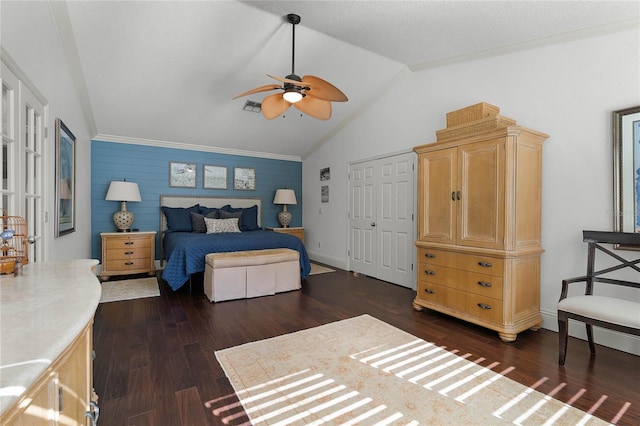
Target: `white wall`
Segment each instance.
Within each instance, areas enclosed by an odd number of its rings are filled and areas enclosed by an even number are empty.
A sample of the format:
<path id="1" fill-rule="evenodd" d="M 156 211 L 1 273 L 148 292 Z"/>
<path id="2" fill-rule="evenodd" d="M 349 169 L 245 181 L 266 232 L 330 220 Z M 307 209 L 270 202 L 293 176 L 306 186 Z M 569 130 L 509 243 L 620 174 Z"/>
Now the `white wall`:
<path id="1" fill-rule="evenodd" d="M 46 208 L 49 217 L 46 233 L 49 237 L 49 243 L 45 248 L 45 256 L 50 260 L 58 260 L 76 258 L 85 258 L 90 255 L 90 228 L 91 224 L 90 193 L 90 135 L 85 121 L 56 28 L 49 2 L 40 1 L 36 2 L 2 2 L 0 14 L 1 42 L 3 47 L 22 71 L 47 100 L 49 105 L 47 125 L 49 129 L 49 136 L 45 143 L 46 162 L 45 169 L 45 186 Z M 54 219 L 55 121 L 59 117 L 76 136 L 76 232 L 54 239 Z"/>
<path id="2" fill-rule="evenodd" d="M 582 240 L 582 229 L 612 230 L 613 186 L 612 111 L 640 104 L 640 31 L 636 29 L 454 65 L 405 74 L 395 87 L 342 131 L 303 161 L 304 222 L 307 246 L 311 257 L 342 268 L 346 267 L 347 231 L 347 164 L 352 161 L 407 149 L 414 146 L 435 141 L 435 131 L 446 127 L 445 113 L 483 101 L 499 106 L 503 115 L 517 120 L 518 124 L 547 133 L 550 137 L 544 147 L 543 180 L 542 241 L 545 252 L 542 258 L 541 307 L 545 321 L 543 327 L 556 330 L 556 307 L 562 278 L 581 275 L 585 272 L 586 248 Z M 640 354 L 640 340 L 615 333 L 597 330 L 595 341 L 635 353 Z M 320 204 L 319 169 L 331 167 L 330 204 Z M 620 291 L 619 295 L 640 300 L 638 293 Z M 572 330 L 572 334 L 585 335 L 581 326 Z M 621 252 L 628 257 L 638 253 Z"/>

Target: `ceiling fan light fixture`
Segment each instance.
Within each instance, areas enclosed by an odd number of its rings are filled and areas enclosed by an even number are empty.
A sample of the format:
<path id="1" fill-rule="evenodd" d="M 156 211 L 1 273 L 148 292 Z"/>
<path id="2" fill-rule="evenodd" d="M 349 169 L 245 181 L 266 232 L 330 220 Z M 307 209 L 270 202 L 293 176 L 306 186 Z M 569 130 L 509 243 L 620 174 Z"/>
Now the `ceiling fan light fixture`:
<path id="1" fill-rule="evenodd" d="M 303 97 L 302 93 L 299 91 L 295 89 L 287 89 L 283 94 L 283 98 L 288 102 L 293 104 L 299 102 Z"/>

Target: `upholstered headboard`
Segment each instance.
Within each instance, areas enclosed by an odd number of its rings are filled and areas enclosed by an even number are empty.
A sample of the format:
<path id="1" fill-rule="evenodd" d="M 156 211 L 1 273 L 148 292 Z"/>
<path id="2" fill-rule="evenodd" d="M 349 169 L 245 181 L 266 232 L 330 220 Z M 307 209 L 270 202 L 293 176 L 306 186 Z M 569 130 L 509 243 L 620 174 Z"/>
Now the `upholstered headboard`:
<path id="1" fill-rule="evenodd" d="M 262 227 L 262 222 L 261 218 L 262 212 L 262 200 L 258 198 L 226 197 L 192 196 L 160 195 L 160 207 L 164 206 L 171 207 L 182 207 L 187 208 L 197 204 L 211 208 L 220 208 L 226 205 L 230 205 L 235 208 L 248 208 L 257 205 L 258 212 L 257 216 L 258 222 L 258 226 Z M 162 237 L 167 229 L 167 222 L 165 216 L 160 209 L 160 236 Z"/>

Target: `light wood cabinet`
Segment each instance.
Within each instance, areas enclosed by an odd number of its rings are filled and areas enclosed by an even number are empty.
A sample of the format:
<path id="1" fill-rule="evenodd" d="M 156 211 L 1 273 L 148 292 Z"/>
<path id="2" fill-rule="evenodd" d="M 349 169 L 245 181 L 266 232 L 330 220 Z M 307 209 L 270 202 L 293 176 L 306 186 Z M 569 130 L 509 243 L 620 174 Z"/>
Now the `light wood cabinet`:
<path id="1" fill-rule="evenodd" d="M 419 157 L 418 190 L 418 273 L 417 294 L 413 304 L 416 311 L 425 308 L 437 310 L 497 331 L 504 341 L 513 341 L 521 330 L 539 328 L 542 322 L 539 306 L 540 255 L 543 251 L 541 245 L 541 193 L 542 145 L 548 135 L 515 125 L 515 121 L 498 115 L 498 107 L 482 110 L 482 104 L 470 107 L 485 112 L 480 117 L 438 132 L 438 142 L 413 148 Z"/>
<path id="2" fill-rule="evenodd" d="M 27 425 L 31 426 L 48 425 L 92 425 L 91 419 L 86 415 L 87 411 L 92 411 L 90 403 L 92 399 L 92 323 L 90 323 L 71 345 L 50 366 L 23 396 L 15 409 L 6 413 L 1 423 L 10 426 Z"/>
<path id="3" fill-rule="evenodd" d="M 116 233 L 101 233 L 102 243 L 102 270 L 100 275 L 101 279 L 105 280 L 114 275 L 123 275 L 143 273 L 147 273 L 151 275 L 155 274 L 155 231 L 148 231 L 146 232 Z"/>
<path id="4" fill-rule="evenodd" d="M 266 229 L 270 231 L 271 231 L 293 235 L 299 238 L 303 243 L 304 245 L 304 227 L 297 227 L 279 228 L 267 227 Z"/>

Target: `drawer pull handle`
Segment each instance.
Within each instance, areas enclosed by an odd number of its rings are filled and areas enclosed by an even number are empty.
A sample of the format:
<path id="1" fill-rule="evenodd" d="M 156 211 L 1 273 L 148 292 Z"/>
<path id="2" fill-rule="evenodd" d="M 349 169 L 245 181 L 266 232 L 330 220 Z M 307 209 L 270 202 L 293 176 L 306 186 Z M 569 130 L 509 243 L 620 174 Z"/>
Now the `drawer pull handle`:
<path id="1" fill-rule="evenodd" d="M 461 191 L 457 191 L 456 194 L 456 199 L 459 200 L 461 199 Z"/>
<path id="2" fill-rule="evenodd" d="M 455 191 L 453 191 L 451 195 L 451 198 L 454 202 L 455 200 Z"/>
<path id="3" fill-rule="evenodd" d="M 491 267 L 493 266 L 492 263 L 488 262 L 484 262 L 480 261 L 482 262 L 478 262 L 478 265 L 482 267 Z"/>
<path id="4" fill-rule="evenodd" d="M 123 243 L 126 245 L 132 245 L 135 243 L 132 241 L 127 241 Z"/>
<path id="5" fill-rule="evenodd" d="M 478 281 L 478 285 L 480 285 L 482 287 L 492 287 L 492 284 L 490 282 Z"/>
<path id="6" fill-rule="evenodd" d="M 436 272 L 431 270 L 425 270 L 425 272 L 424 270 L 425 274 L 430 275 L 436 275 Z"/>
<path id="7" fill-rule="evenodd" d="M 476 304 L 482 309 L 488 310 L 492 309 L 491 305 L 480 303 Z"/>
<path id="8" fill-rule="evenodd" d="M 429 294 L 435 294 L 436 292 L 435 290 L 429 289 L 425 289 L 425 293 L 426 292 Z"/>
<path id="9" fill-rule="evenodd" d="M 130 251 L 128 251 L 123 254 L 127 255 L 131 255 L 135 253 L 136 252 Z"/>
<path id="10" fill-rule="evenodd" d="M 132 265 L 135 263 L 133 262 L 125 262 L 125 265 L 128 266 Z"/>
<path id="11" fill-rule="evenodd" d="M 426 257 L 430 259 L 435 259 L 436 257 L 436 255 L 435 254 L 427 253 L 426 252 L 425 257 Z"/>

